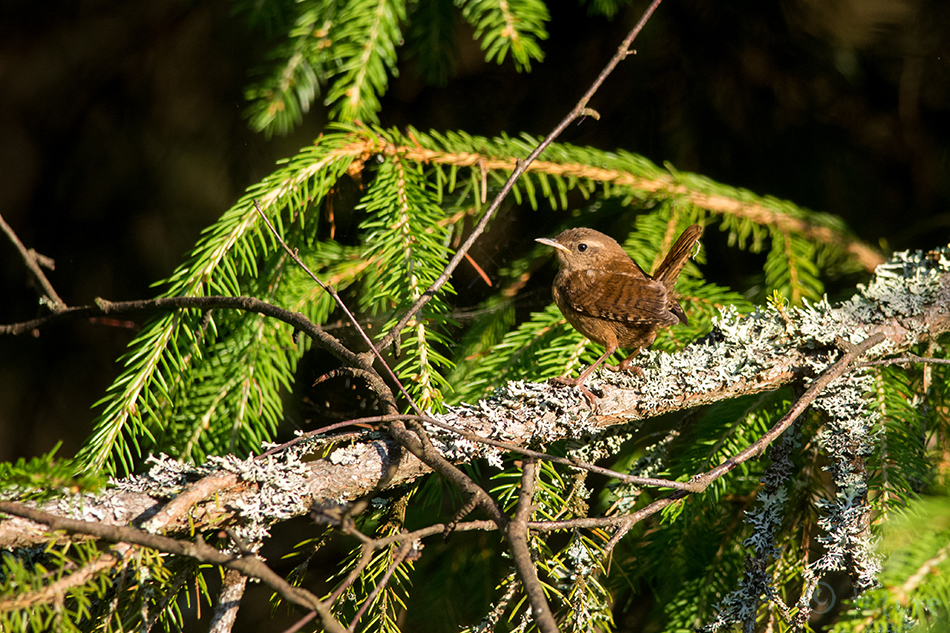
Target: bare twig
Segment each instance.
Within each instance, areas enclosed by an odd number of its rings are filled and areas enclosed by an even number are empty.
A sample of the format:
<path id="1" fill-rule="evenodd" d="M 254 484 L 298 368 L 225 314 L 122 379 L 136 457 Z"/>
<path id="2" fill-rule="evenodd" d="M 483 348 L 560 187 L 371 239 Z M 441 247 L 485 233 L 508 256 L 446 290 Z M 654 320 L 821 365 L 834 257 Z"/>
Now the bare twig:
<path id="1" fill-rule="evenodd" d="M 858 367 L 883 366 L 890 365 L 919 364 L 950 364 L 950 359 L 923 357 L 908 353 L 902 356 L 869 361 L 863 361 L 857 364 Z"/>
<path id="2" fill-rule="evenodd" d="M 51 270 L 55 267 L 53 260 L 38 253 L 32 249 L 27 249 L 13 230 L 0 215 L 0 227 L 17 248 L 27 267 L 36 279 L 45 293 L 45 297 L 54 313 L 67 308 L 65 302 L 60 298 L 40 267 L 45 266 Z"/>
<path id="3" fill-rule="evenodd" d="M 318 436 L 327 434 L 340 429 L 361 424 L 359 420 L 352 421 L 347 420 L 329 425 L 303 433 L 291 440 L 272 447 L 256 456 L 255 459 L 261 459 L 290 447 L 299 443 L 313 438 Z M 341 436 L 333 436 L 333 440 L 337 439 Z"/>
<path id="4" fill-rule="evenodd" d="M 290 627 L 284 630 L 283 633 L 295 633 L 312 620 L 312 619 L 318 615 L 315 611 L 311 611 L 300 619 Z"/>
<path id="5" fill-rule="evenodd" d="M 400 421 L 395 421 L 389 425 L 389 433 L 398 442 L 424 463 L 459 488 L 462 493 L 477 498 L 478 504 L 499 527 L 505 527 L 509 519 L 501 507 L 482 487 L 478 485 L 464 472 L 445 458 L 442 454 L 431 442 L 421 425 L 417 422 L 410 420 L 411 431 Z"/>
<path id="6" fill-rule="evenodd" d="M 359 364 L 359 357 L 344 346 L 334 337 L 299 313 L 292 312 L 252 297 L 216 296 L 194 297 L 181 296 L 122 302 L 111 302 L 97 297 L 94 305 L 66 308 L 53 314 L 23 322 L 0 326 L 0 334 L 18 335 L 30 332 L 42 326 L 62 320 L 68 320 L 107 315 L 145 313 L 173 309 L 232 309 L 253 312 L 274 318 L 293 326 L 296 331 L 304 332 L 322 349 L 329 352 L 342 362 L 349 364 Z"/>
<path id="7" fill-rule="evenodd" d="M 805 410 L 819 394 L 833 382 L 852 369 L 858 358 L 870 349 L 884 341 L 886 337 L 880 331 L 867 337 L 860 343 L 850 347 L 838 361 L 822 373 L 790 408 L 786 415 L 767 432 L 749 447 L 710 470 L 694 477 L 689 482 L 690 492 L 678 491 L 651 504 L 639 512 L 631 515 L 627 522 L 620 527 L 610 540 L 606 549 L 610 551 L 629 530 L 639 521 L 693 492 L 702 492 L 711 483 L 746 461 L 763 453 L 766 447 L 781 435 Z M 641 514 L 648 509 L 652 510 L 647 514 Z"/>
<path id="8" fill-rule="evenodd" d="M 851 347 L 836 363 L 822 373 L 793 405 L 780 421 L 754 443 L 734 457 L 705 473 L 690 480 L 692 491 L 701 492 L 713 481 L 742 463 L 762 454 L 767 446 L 784 432 L 805 410 L 811 403 L 827 386 L 850 370 L 859 357 L 872 348 L 885 340 L 885 334 L 878 332 L 867 337 L 860 343 Z"/>

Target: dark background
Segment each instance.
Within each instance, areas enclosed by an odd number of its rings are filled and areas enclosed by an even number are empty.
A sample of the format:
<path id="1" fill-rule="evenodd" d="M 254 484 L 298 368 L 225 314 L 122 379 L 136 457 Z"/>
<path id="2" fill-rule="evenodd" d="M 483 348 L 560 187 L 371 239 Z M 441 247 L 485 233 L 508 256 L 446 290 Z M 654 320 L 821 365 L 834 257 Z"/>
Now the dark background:
<path id="1" fill-rule="evenodd" d="M 96 296 L 121 301 L 152 296 L 151 284 L 169 275 L 208 225 L 281 159 L 314 140 L 326 119 L 319 105 L 292 135 L 269 139 L 246 128 L 243 90 L 266 60 L 273 41 L 223 1 L 156 0 L 148 3 L 90 0 L 82 2 L 5 2 L 0 9 L 0 213 L 26 244 L 57 261 L 50 279 L 68 305 L 88 304 Z M 570 127 L 560 141 L 642 153 L 654 161 L 842 216 L 863 240 L 885 250 L 946 245 L 950 231 L 948 163 L 950 87 L 950 4 L 942 0 L 800 0 L 788 2 L 665 0 L 636 44 L 637 54 L 623 63 L 590 104 L 602 115 Z M 487 64 L 464 26 L 456 75 L 441 87 L 426 86 L 406 62 L 383 101 L 382 124 L 488 135 L 547 134 L 590 84 L 647 4 L 637 1 L 612 20 L 588 16 L 586 7 L 555 3 L 544 63 L 533 63 L 533 74 L 515 73 L 511 64 Z M 124 326 L 77 323 L 45 328 L 39 337 L 0 337 L 0 460 L 37 455 L 63 440 L 62 454 L 72 456 L 89 433 L 94 413 L 90 408 L 120 371 L 117 360 L 135 331 Z M 42 314 L 28 272 L 4 236 L 0 240 L 0 322 L 7 323 Z M 512 231 L 532 224 L 511 222 Z"/>

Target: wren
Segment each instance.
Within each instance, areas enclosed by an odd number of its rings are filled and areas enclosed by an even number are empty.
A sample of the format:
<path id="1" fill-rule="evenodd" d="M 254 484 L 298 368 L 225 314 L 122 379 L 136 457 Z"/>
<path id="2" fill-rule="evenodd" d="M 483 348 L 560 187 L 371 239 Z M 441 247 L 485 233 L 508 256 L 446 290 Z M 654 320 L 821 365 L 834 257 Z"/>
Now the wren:
<path id="1" fill-rule="evenodd" d="M 603 365 L 610 370 L 625 370 L 630 368 L 632 358 L 653 343 L 659 330 L 680 323 L 687 324 L 687 318 L 674 293 L 674 286 L 682 269 L 692 254 L 693 248 L 702 235 L 702 227 L 692 224 L 679 237 L 651 277 L 642 270 L 613 238 L 590 228 L 577 228 L 566 230 L 553 239 L 539 238 L 535 241 L 555 248 L 560 262 L 560 269 L 554 280 L 552 291 L 555 303 L 568 322 L 583 335 L 606 348 L 605 353 L 576 378 L 562 376 L 554 379 L 559 383 L 579 387 L 592 409 L 596 409 L 596 399 L 583 383 L 593 371 L 619 348 L 633 350 L 618 366 Z"/>

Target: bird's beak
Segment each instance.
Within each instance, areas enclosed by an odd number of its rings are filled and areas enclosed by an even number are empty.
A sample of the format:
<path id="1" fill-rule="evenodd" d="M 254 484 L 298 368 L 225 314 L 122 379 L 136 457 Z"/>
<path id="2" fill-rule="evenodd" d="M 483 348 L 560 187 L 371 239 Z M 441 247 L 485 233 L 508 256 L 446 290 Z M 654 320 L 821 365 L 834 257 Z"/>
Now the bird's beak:
<path id="1" fill-rule="evenodd" d="M 570 249 L 562 244 L 553 239 L 545 238 L 536 238 L 535 242 L 536 241 L 543 244 L 560 250 L 566 253 L 570 253 Z"/>

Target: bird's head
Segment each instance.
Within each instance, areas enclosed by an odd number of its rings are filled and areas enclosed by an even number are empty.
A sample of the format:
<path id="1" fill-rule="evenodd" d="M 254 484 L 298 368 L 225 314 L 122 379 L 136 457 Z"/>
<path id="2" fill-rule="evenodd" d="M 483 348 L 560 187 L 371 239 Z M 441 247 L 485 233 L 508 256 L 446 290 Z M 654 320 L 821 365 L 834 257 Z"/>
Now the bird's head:
<path id="1" fill-rule="evenodd" d="M 564 231 L 553 239 L 547 238 L 537 238 L 536 241 L 555 248 L 562 266 L 565 270 L 608 269 L 618 264 L 622 265 L 631 260 L 617 241 L 601 232 L 587 228 L 572 228 Z"/>

